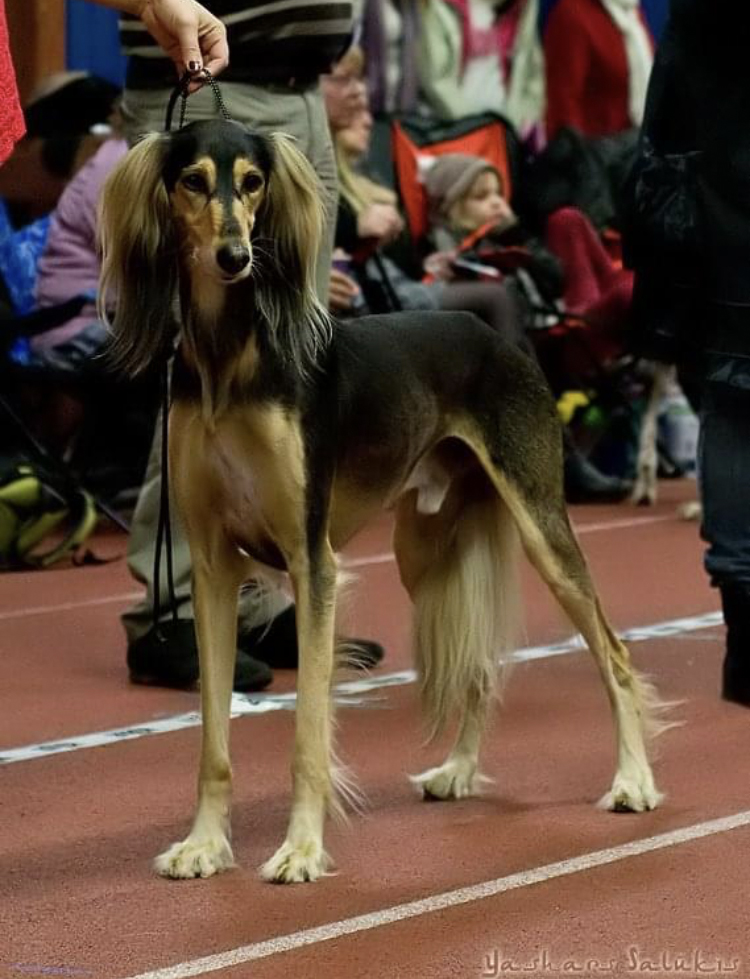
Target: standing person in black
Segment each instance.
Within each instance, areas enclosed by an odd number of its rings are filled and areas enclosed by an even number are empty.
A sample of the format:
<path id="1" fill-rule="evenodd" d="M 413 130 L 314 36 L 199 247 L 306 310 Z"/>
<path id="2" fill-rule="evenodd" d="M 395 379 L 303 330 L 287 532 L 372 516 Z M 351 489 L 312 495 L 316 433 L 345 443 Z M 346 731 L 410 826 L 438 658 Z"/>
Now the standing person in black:
<path id="1" fill-rule="evenodd" d="M 703 513 L 702 535 L 708 544 L 704 563 L 713 585 L 720 589 L 727 631 L 722 690 L 725 699 L 750 707 L 750 114 L 745 67 L 750 36 L 750 5 L 740 0 L 727 0 L 719 5 L 702 0 L 672 0 L 670 15 L 657 54 L 650 83 L 639 156 L 629 182 L 626 244 L 629 263 L 637 270 L 632 320 L 643 336 L 644 353 L 676 364 L 700 398 L 701 432 L 698 463 Z"/>

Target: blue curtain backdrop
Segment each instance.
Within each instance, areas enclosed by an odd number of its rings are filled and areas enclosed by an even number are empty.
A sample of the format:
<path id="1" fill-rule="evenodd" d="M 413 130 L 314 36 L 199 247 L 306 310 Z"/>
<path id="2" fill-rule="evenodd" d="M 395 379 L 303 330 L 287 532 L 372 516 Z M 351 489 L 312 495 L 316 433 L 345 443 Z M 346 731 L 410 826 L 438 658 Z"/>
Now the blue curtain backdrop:
<path id="1" fill-rule="evenodd" d="M 121 85 L 124 79 L 125 62 L 120 54 L 117 31 L 117 12 L 81 0 L 67 0 L 67 64 L 70 69 L 88 70 Z M 643 6 L 653 33 L 659 38 L 667 13 L 669 0 L 643 0 Z M 541 15 L 543 24 L 549 11 L 557 0 L 541 0 Z"/>
<path id="2" fill-rule="evenodd" d="M 118 21 L 118 12 L 81 0 L 66 0 L 66 49 L 67 65 L 69 69 L 89 71 L 120 85 L 124 83 L 125 60 L 120 54 L 117 25 Z"/>
<path id="3" fill-rule="evenodd" d="M 642 0 L 642 5 L 652 31 L 657 39 L 660 35 L 666 18 L 669 4 L 669 0 Z M 558 0 L 540 0 L 542 25 L 545 21 L 550 10 Z"/>

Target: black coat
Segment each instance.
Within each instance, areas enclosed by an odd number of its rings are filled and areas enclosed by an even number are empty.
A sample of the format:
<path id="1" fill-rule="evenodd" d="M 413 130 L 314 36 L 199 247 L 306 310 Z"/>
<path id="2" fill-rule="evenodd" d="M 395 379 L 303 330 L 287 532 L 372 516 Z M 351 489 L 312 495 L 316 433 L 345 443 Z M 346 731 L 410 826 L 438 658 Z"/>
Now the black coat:
<path id="1" fill-rule="evenodd" d="M 638 158 L 629 182 L 624 226 L 627 263 L 636 269 L 634 322 L 653 337 L 672 337 L 674 359 L 679 359 L 679 348 L 690 341 L 727 352 L 750 353 L 750 4 L 745 0 L 672 0 L 670 15 L 658 49 L 651 78 Z"/>

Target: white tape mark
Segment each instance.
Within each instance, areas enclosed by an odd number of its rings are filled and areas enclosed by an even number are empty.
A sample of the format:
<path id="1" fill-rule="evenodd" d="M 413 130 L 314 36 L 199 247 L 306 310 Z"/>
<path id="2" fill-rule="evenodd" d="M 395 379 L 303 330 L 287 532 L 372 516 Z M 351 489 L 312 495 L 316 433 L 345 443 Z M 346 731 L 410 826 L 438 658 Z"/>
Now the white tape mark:
<path id="1" fill-rule="evenodd" d="M 8 620 L 46 614 L 62 612 L 128 601 L 133 601 L 142 597 L 143 593 L 139 590 L 126 593 L 117 594 L 99 598 L 73 602 L 62 603 L 54 605 L 29 607 L 0 613 L 0 621 Z"/>
<path id="2" fill-rule="evenodd" d="M 37 615 L 56 613 L 107 604 L 138 600 L 144 596 L 141 590 L 97 598 L 46 606 L 34 606 L 0 613 L 0 621 L 9 620 Z M 662 516 L 638 517 L 580 525 L 576 529 L 577 535 L 613 530 L 625 529 L 663 522 L 674 522 L 675 518 L 667 515 Z M 345 568 L 356 568 L 395 562 L 395 556 L 391 551 L 358 558 L 344 558 L 342 563 Z"/>
<path id="3" fill-rule="evenodd" d="M 140 974 L 129 979 L 184 979 L 218 971 L 325 942 L 495 897 L 506 893 L 688 843 L 749 826 L 750 810 L 712 820 L 585 854 L 558 862 L 386 908 L 381 910 L 281 936 Z"/>
<path id="4" fill-rule="evenodd" d="M 106 746 L 128 740 L 168 733 L 199 726 L 201 721 L 199 712 L 190 712 L 154 721 L 62 739 L 0 750 L 0 766 L 80 750 Z M 337 684 L 334 692 L 335 702 L 343 706 L 375 706 L 379 702 L 365 696 L 383 688 L 407 685 L 416 680 L 416 673 L 411 669 L 387 674 L 370 676 Z M 632 643 L 687 634 L 719 625 L 723 621 L 721 612 L 713 612 L 702 615 L 676 619 L 627 630 L 621 634 L 624 641 Z M 282 694 L 232 695 L 232 717 L 267 713 L 278 710 L 293 710 L 296 705 L 296 691 Z M 525 648 L 516 651 L 514 661 L 523 662 L 545 659 L 570 654 L 586 647 L 578 634 L 558 643 Z"/>

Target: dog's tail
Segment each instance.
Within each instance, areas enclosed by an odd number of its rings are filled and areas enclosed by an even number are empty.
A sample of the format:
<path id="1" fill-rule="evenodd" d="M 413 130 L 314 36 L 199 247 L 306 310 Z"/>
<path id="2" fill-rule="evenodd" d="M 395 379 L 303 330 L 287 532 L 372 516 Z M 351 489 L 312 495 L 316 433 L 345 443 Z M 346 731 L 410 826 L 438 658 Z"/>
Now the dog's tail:
<path id="1" fill-rule="evenodd" d="M 439 557 L 420 580 L 413 596 L 415 608 L 415 654 L 420 683 L 423 708 L 431 738 L 437 735 L 451 718 L 471 710 L 480 724 L 492 698 L 500 694 L 506 677 L 509 655 L 517 636 L 521 607 L 517 573 L 518 565 L 518 536 L 508 508 L 499 496 L 469 503 L 457 520 L 450 539 L 444 542 Z"/>

